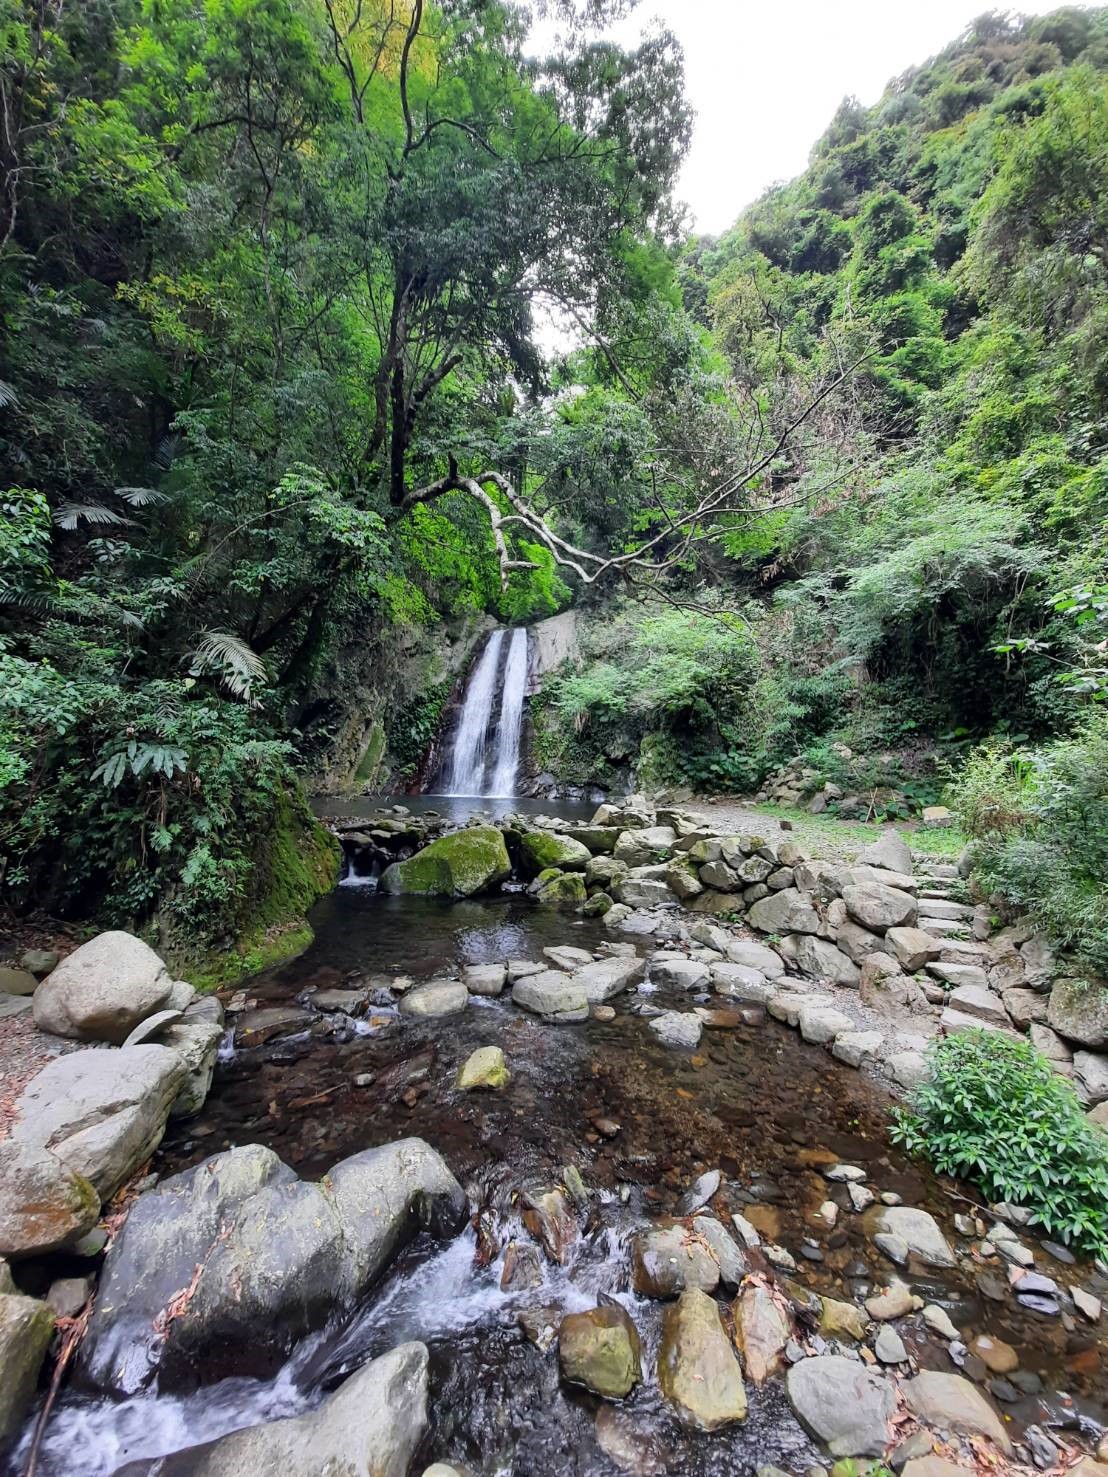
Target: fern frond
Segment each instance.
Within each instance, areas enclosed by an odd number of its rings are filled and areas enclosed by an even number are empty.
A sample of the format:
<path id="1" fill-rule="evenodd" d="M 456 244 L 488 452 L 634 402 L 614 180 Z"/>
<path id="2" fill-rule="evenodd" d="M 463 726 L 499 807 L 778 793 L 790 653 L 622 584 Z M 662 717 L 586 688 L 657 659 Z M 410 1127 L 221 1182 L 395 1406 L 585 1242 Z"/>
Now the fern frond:
<path id="1" fill-rule="evenodd" d="M 16 389 L 6 382 L 0 380 L 0 410 L 18 405 L 19 398 Z"/>
<path id="2" fill-rule="evenodd" d="M 180 437 L 171 433 L 163 437 L 160 442 L 154 457 L 155 464 L 163 470 L 168 470 L 176 456 L 180 443 Z"/>
<path id="3" fill-rule="evenodd" d="M 196 647 L 191 654 L 191 676 L 218 673 L 223 686 L 235 696 L 250 698 L 255 687 L 267 677 L 264 660 L 242 639 L 228 632 L 205 631 L 201 635 Z"/>
<path id="4" fill-rule="evenodd" d="M 132 507 L 140 507 L 165 503 L 169 500 L 166 494 L 152 488 L 144 487 L 117 487 L 114 493 Z"/>
<path id="5" fill-rule="evenodd" d="M 99 526 L 121 526 L 130 524 L 134 521 L 101 504 L 86 504 L 64 503 L 55 511 L 53 519 L 55 525 L 63 530 L 74 531 L 82 521 Z"/>

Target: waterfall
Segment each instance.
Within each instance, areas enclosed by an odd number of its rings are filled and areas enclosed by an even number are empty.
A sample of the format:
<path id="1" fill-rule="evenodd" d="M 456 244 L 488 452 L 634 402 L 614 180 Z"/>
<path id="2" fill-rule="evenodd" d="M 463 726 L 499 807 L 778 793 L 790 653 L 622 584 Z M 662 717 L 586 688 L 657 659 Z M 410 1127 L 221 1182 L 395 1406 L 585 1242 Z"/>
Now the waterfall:
<path id="1" fill-rule="evenodd" d="M 514 797 L 520 747 L 523 703 L 527 679 L 527 631 L 518 627 L 512 634 L 503 680 L 500 714 L 497 736 L 497 756 L 491 784 L 487 792 L 490 797 Z"/>
<path id="2" fill-rule="evenodd" d="M 527 631 L 519 627 L 512 632 L 502 670 L 501 661 L 505 632 L 501 629 L 491 633 L 468 682 L 452 746 L 446 795 L 460 797 L 507 797 L 514 794 L 519 759 L 523 704 L 527 677 Z M 485 781 L 491 760 L 491 777 Z M 494 715 L 497 714 L 492 744 Z"/>
<path id="3" fill-rule="evenodd" d="M 500 650 L 504 632 L 496 629 L 489 637 L 468 684 L 453 745 L 448 794 L 455 796 L 483 796 L 487 736 L 491 721 L 496 690 Z"/>

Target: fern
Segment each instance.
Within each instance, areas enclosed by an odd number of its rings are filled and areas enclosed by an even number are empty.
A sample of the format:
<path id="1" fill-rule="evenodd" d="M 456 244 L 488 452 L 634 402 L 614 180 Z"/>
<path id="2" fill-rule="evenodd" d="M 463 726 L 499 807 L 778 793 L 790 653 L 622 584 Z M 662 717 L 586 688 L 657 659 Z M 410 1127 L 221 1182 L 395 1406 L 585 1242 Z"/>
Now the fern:
<path id="1" fill-rule="evenodd" d="M 115 494 L 132 507 L 141 507 L 166 503 L 169 499 L 166 494 L 153 488 L 128 486 L 115 488 Z"/>
<path id="2" fill-rule="evenodd" d="M 244 640 L 230 633 L 214 631 L 204 631 L 191 655 L 191 676 L 218 674 L 221 684 L 233 695 L 248 699 L 252 698 L 255 687 L 266 679 L 267 673 L 264 662 Z"/>
<path id="3" fill-rule="evenodd" d="M 170 780 L 177 771 L 183 772 L 187 767 L 188 756 L 186 751 L 176 746 L 132 740 L 126 747 L 113 753 L 92 772 L 92 779 L 101 779 L 105 788 L 116 789 L 129 771 L 138 779 L 148 768 L 152 774 L 159 774 Z"/>
<path id="4" fill-rule="evenodd" d="M 4 409 L 16 406 L 19 402 L 18 394 L 13 386 L 4 381 L 0 380 L 0 409 Z"/>
<path id="5" fill-rule="evenodd" d="M 109 526 L 129 525 L 133 521 L 101 504 L 79 504 L 68 502 L 61 505 L 54 514 L 53 520 L 56 526 L 67 531 L 75 531 L 81 521 L 96 525 Z"/>

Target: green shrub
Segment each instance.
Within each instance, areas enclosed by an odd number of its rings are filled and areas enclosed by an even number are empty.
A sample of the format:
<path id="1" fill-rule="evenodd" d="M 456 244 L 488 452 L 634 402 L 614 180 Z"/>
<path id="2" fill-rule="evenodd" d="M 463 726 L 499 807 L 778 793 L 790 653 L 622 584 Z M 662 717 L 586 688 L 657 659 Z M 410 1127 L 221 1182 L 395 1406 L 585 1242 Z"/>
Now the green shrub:
<path id="1" fill-rule="evenodd" d="M 1108 1255 L 1108 1136 L 1089 1123 L 1070 1084 L 1026 1041 L 1007 1038 L 981 1030 L 936 1040 L 928 1051 L 932 1077 L 912 1095 L 910 1110 L 897 1110 L 892 1137 L 916 1154 L 926 1155 L 939 1173 L 961 1176 L 977 1184 L 991 1202 L 1009 1201 L 1032 1211 L 1032 1223 L 1042 1226 L 1050 1235 L 1085 1252 Z"/>

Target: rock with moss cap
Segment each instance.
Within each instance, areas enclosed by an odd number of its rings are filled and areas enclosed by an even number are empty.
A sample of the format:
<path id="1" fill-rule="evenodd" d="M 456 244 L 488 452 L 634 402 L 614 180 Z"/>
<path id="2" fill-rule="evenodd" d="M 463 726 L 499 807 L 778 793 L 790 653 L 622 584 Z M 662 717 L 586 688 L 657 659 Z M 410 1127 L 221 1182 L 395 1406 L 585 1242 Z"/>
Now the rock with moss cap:
<path id="1" fill-rule="evenodd" d="M 36 1389 L 39 1373 L 54 1327 L 54 1315 L 44 1302 L 14 1293 L 0 1293 L 0 1447 L 15 1436 L 25 1416 Z"/>
<path id="2" fill-rule="evenodd" d="M 549 868 L 573 871 L 584 871 L 591 859 L 589 848 L 580 841 L 566 835 L 550 831 L 536 830 L 525 833 L 520 842 L 520 857 L 523 868 L 530 875 L 536 875 Z"/>
<path id="3" fill-rule="evenodd" d="M 440 838 L 422 849 L 409 859 L 389 866 L 381 876 L 381 890 L 391 894 L 468 897 L 489 889 L 510 876 L 511 867 L 503 835 L 496 827 L 471 827 Z"/>
<path id="4" fill-rule="evenodd" d="M 619 1304 L 609 1303 L 588 1311 L 568 1314 L 563 1318 L 559 1333 L 559 1358 L 564 1378 L 607 1398 L 623 1398 L 641 1379 L 641 1345 L 635 1323 Z"/>
<path id="5" fill-rule="evenodd" d="M 585 903 L 587 894 L 583 875 L 579 872 L 561 872 L 544 882 L 536 894 L 539 902 L 547 905 L 569 907 Z"/>
<path id="6" fill-rule="evenodd" d="M 506 1086 L 511 1079 L 501 1047 L 485 1046 L 475 1050 L 465 1062 L 459 1072 L 456 1085 L 461 1090 L 470 1090 L 482 1088 L 497 1090 Z"/>

